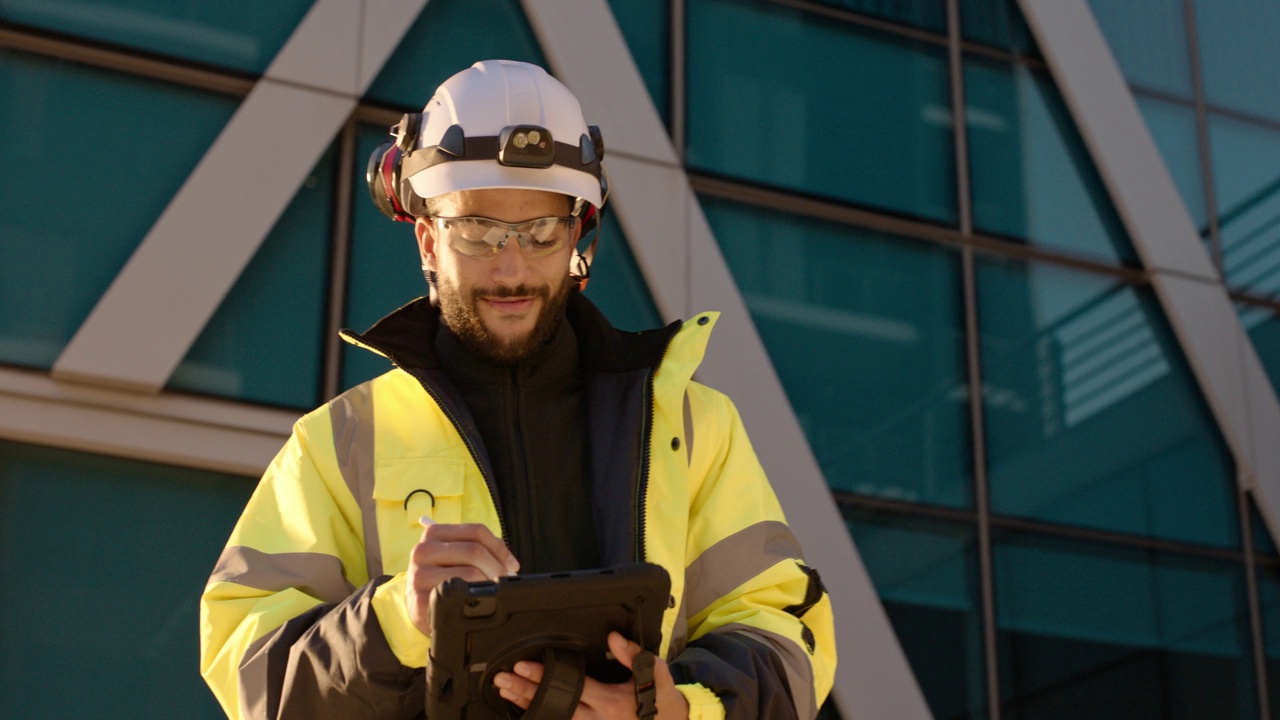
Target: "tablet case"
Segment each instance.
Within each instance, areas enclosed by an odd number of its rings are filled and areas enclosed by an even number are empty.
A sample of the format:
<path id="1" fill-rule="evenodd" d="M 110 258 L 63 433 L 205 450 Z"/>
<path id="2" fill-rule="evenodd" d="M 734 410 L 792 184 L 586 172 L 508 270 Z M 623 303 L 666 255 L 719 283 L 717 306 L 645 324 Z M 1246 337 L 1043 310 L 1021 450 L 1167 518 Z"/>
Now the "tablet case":
<path id="1" fill-rule="evenodd" d="M 607 635 L 615 630 L 653 653 L 659 652 L 662 616 L 670 600 L 670 580 L 664 568 L 646 562 L 603 569 L 507 577 L 494 582 L 469 583 L 455 577 L 436 588 L 431 614 L 433 632 L 427 671 L 427 716 L 433 720 L 472 720 L 521 717 L 525 713 L 499 695 L 492 678 L 498 671 L 510 672 L 517 661 L 532 660 L 548 666 L 543 682 L 548 698 L 537 698 L 528 715 L 531 720 L 548 714 L 537 711 L 561 701 L 576 703 L 583 674 L 575 669 L 580 666 L 587 676 L 612 684 L 630 679 L 630 672 L 608 654 Z"/>

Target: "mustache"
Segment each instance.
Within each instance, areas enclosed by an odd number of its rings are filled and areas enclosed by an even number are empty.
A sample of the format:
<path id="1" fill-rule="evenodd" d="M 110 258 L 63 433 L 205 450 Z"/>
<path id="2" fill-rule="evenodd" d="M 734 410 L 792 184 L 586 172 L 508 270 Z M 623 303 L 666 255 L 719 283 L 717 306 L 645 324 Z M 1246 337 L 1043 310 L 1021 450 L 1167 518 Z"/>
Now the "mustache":
<path id="1" fill-rule="evenodd" d="M 544 299 L 549 299 L 550 293 L 550 288 L 544 285 L 535 287 L 522 284 L 514 287 L 503 286 L 492 288 L 473 288 L 471 294 L 473 299 L 478 299 L 482 297 L 500 298 L 517 297 L 538 297 Z"/>

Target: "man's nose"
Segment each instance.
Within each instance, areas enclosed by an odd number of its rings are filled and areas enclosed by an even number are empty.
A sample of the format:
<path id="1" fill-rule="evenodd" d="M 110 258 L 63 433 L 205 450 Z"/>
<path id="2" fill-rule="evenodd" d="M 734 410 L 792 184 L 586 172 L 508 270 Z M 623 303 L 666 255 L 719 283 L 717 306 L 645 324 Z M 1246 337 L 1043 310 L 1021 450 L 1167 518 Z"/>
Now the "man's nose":
<path id="1" fill-rule="evenodd" d="M 503 248 L 491 261 L 491 269 L 494 280 L 515 285 L 523 281 L 528 271 L 527 259 L 516 235 L 512 232 Z"/>

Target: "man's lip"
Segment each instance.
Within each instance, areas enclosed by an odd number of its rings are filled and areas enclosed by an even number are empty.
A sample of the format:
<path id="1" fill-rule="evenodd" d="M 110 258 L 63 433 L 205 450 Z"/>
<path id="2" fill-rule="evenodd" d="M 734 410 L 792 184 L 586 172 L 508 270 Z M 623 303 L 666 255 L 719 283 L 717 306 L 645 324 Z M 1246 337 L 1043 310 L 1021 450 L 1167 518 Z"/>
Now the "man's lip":
<path id="1" fill-rule="evenodd" d="M 519 311 L 524 310 L 531 306 L 537 296 L 528 296 L 526 297 L 487 297 L 483 299 L 497 309 L 509 311 Z"/>

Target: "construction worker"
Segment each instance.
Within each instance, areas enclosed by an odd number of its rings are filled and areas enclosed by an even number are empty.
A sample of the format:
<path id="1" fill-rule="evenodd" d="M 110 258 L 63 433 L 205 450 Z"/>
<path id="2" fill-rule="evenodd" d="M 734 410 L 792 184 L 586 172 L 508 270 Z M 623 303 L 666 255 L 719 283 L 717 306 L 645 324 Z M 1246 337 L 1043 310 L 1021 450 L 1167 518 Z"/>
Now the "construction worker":
<path id="1" fill-rule="evenodd" d="M 579 253 L 587 235 L 595 235 L 607 192 L 601 134 L 584 122 L 578 100 L 537 65 L 486 60 L 443 82 L 421 114 L 409 114 L 393 129 L 397 140 L 375 153 L 368 173 L 375 201 L 391 218 L 412 222 L 431 294 L 395 311 L 363 334 L 343 333 L 346 340 L 389 358 L 395 369 L 346 392 L 301 419 L 262 479 L 213 571 L 201 601 L 201 671 L 230 718 L 424 718 L 424 671 L 430 651 L 430 590 L 451 577 L 475 580 L 648 561 L 667 569 L 672 589 L 648 696 L 662 718 L 812 718 L 830 690 L 836 661 L 830 604 L 816 572 L 806 566 L 730 399 L 692 380 L 716 320 L 714 312 L 640 334 L 616 331 L 582 293 L 594 245 Z M 645 707 L 635 681 L 613 684 L 586 678 L 573 717 L 636 717 Z M 525 709 L 537 694 L 543 667 L 526 661 L 493 678 L 502 697 Z M 615 632 L 607 641 L 616 659 L 630 669 L 641 647 Z"/>

